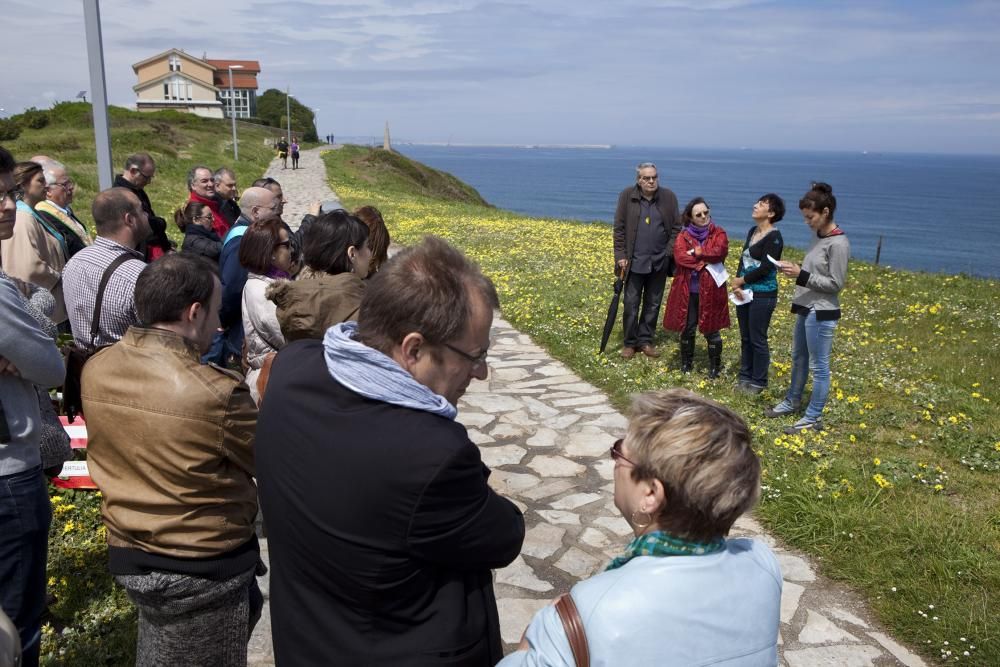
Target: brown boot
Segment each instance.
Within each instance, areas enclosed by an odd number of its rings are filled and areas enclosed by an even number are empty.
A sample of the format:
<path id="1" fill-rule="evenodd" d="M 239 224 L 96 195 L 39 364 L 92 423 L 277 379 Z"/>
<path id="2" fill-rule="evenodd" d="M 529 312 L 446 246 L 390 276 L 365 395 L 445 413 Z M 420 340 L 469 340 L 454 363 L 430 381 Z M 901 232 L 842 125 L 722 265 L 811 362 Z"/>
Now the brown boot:
<path id="1" fill-rule="evenodd" d="M 659 358 L 660 354 L 652 344 L 646 344 L 641 347 L 641 352 L 648 357 L 653 358 Z"/>
<path id="2" fill-rule="evenodd" d="M 622 348 L 621 353 L 622 358 L 627 360 L 633 358 L 636 353 L 636 349 L 630 346 L 626 346 Z"/>

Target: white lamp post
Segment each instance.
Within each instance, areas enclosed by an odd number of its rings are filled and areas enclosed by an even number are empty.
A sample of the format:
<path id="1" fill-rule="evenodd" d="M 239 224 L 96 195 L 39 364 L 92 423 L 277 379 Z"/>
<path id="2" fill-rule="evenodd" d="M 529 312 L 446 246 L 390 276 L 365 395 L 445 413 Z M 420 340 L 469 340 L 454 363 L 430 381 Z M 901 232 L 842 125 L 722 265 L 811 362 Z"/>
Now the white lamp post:
<path id="1" fill-rule="evenodd" d="M 318 132 L 319 134 L 318 112 L 322 109 L 318 108 L 314 108 L 312 109 L 314 116 L 314 126 L 316 130 L 317 136 L 317 140 L 319 139 Z"/>
<path id="2" fill-rule="evenodd" d="M 291 96 L 289 91 L 289 87 L 286 86 L 286 108 L 287 130 L 287 135 L 286 139 L 287 143 L 291 144 L 291 127 L 290 106 L 290 102 Z"/>
<path id="3" fill-rule="evenodd" d="M 233 82 L 233 69 L 242 69 L 243 65 L 230 65 L 227 67 L 229 76 L 230 110 L 232 130 L 233 142 L 234 161 L 238 160 L 238 142 L 236 126 L 235 105 Z"/>

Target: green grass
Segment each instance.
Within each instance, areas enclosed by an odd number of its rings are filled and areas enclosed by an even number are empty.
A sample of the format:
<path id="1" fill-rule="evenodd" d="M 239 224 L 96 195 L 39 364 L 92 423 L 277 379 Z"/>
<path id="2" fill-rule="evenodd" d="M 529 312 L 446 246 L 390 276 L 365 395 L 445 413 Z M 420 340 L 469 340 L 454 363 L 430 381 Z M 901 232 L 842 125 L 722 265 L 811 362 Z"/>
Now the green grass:
<path id="1" fill-rule="evenodd" d="M 596 354 L 613 282 L 610 228 L 602 225 L 527 218 L 487 206 L 441 174 L 398 156 L 355 146 L 324 154 L 332 186 L 349 208 L 370 204 L 381 209 L 395 242 L 412 243 L 428 232 L 447 238 L 480 263 L 498 286 L 504 317 L 624 408 L 632 392 L 682 385 L 733 406 L 752 426 L 764 468 L 764 494 L 757 516 L 787 543 L 812 555 L 825 575 L 846 582 L 862 594 L 891 633 L 935 661 L 948 649 L 962 664 L 1000 665 L 1000 494 L 1000 422 L 998 380 L 1000 369 L 999 281 L 892 270 L 853 260 L 832 356 L 834 385 L 824 418 L 829 431 L 800 437 L 780 434 L 788 420 L 765 420 L 761 408 L 779 400 L 788 382 L 792 315 L 787 311 L 792 287 L 784 278 L 771 332 L 772 388 L 758 398 L 732 392 L 739 351 L 737 325 L 725 332 L 724 375 L 718 382 L 705 380 L 705 341 L 698 340 L 695 375 L 679 374 L 676 335 L 660 332 L 657 342 L 664 354 L 658 361 L 638 358 L 626 363 L 616 356 L 622 333 L 614 331 L 608 355 Z M 751 220 L 721 221 L 733 240 L 727 266 L 735 274 L 741 239 Z M 795 214 L 781 226 L 803 224 Z M 802 252 L 791 249 L 787 257 L 801 261 Z"/>
<path id="2" fill-rule="evenodd" d="M 274 151 L 265 144 L 265 139 L 282 134 L 279 128 L 250 127 L 241 125 L 239 129 L 240 159 L 234 163 L 232 156 L 232 137 L 229 121 L 209 119 L 174 111 L 142 113 L 111 106 L 110 117 L 113 168 L 116 174 L 121 172 L 126 156 L 144 150 L 152 155 L 157 165 L 156 178 L 146 189 L 156 214 L 166 219 L 171 237 L 178 241 L 181 236 L 173 223 L 173 211 L 187 202 L 186 176 L 191 167 L 202 164 L 214 169 L 224 165 L 233 168 L 242 190 L 262 175 L 274 157 Z M 37 130 L 25 129 L 18 139 L 2 143 L 20 162 L 41 153 L 66 164 L 71 178 L 77 183 L 72 208 L 93 233 L 90 204 L 99 189 L 90 103 L 60 103 L 49 113 L 50 121 L 47 127 Z"/>

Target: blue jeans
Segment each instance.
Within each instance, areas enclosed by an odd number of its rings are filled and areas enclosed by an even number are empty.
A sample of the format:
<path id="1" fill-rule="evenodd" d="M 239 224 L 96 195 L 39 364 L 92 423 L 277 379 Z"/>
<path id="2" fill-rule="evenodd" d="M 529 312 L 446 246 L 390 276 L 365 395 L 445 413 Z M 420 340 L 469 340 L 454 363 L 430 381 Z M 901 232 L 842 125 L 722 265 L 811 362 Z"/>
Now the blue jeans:
<path id="1" fill-rule="evenodd" d="M 813 386 L 812 397 L 804 415 L 806 419 L 817 420 L 821 417 L 829 392 L 831 379 L 830 366 L 830 357 L 837 320 L 817 320 L 814 310 L 807 315 L 797 315 L 793 336 L 791 384 L 784 399 L 795 405 L 800 404 L 809 372 L 813 377 Z"/>
<path id="2" fill-rule="evenodd" d="M 47 487 L 39 466 L 30 470 L 0 477 L 0 605 L 18 629 L 23 653 L 23 665 L 37 665 L 40 645 L 41 620 L 46 604 L 46 572 L 48 537 L 52 514 Z"/>
<path id="3" fill-rule="evenodd" d="M 237 324 L 224 331 L 215 333 L 209 351 L 203 355 L 201 361 L 205 363 L 214 363 L 224 368 L 228 367 L 229 360 L 234 357 L 238 360 L 242 358 L 242 348 L 244 335 L 242 324 Z"/>
<path id="4" fill-rule="evenodd" d="M 758 387 L 767 387 L 770 358 L 768 338 L 768 329 L 777 301 L 777 297 L 755 297 L 750 303 L 736 307 L 741 340 L 741 365 L 738 377 L 739 382 L 746 382 Z"/>

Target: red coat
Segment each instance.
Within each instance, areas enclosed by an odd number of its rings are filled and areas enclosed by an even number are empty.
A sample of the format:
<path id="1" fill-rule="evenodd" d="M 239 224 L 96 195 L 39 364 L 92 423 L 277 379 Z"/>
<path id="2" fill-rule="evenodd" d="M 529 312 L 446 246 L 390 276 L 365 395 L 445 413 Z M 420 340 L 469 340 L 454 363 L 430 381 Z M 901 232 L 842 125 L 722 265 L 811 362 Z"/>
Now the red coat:
<path id="1" fill-rule="evenodd" d="M 705 265 L 724 261 L 728 254 L 728 239 L 724 229 L 710 222 L 708 235 L 702 247 L 702 254 L 699 258 L 687 253 L 700 244 L 685 229 L 678 235 L 674 248 L 675 271 L 663 319 L 664 329 L 681 332 L 686 326 L 691 277 L 696 270 L 699 277 L 699 305 L 698 328 L 703 334 L 708 334 L 730 326 L 727 285 L 717 286 Z"/>

